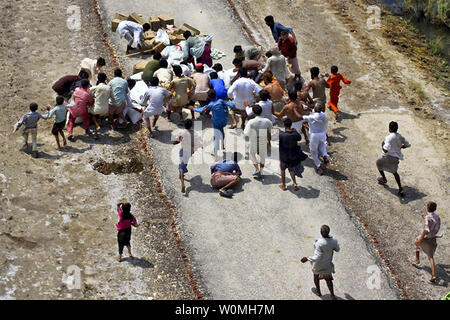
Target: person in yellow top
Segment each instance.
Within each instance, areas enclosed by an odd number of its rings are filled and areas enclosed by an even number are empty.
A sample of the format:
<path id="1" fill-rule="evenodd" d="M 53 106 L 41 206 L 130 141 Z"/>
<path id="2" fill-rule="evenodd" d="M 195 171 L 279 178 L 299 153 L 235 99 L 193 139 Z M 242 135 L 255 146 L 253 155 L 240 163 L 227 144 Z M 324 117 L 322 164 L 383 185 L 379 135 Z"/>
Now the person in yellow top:
<path id="1" fill-rule="evenodd" d="M 184 121 L 183 119 L 182 108 L 188 105 L 190 102 L 191 97 L 195 90 L 196 84 L 194 80 L 186 76 L 183 76 L 182 68 L 178 65 L 174 65 L 172 68 L 176 78 L 172 80 L 168 88 L 169 91 L 171 91 L 174 97 L 170 101 L 168 110 L 167 111 L 168 120 L 171 121 L 171 112 L 177 112 L 180 116 L 179 124 L 181 125 Z M 191 110 L 191 114 L 194 119 L 194 112 L 195 111 Z"/>

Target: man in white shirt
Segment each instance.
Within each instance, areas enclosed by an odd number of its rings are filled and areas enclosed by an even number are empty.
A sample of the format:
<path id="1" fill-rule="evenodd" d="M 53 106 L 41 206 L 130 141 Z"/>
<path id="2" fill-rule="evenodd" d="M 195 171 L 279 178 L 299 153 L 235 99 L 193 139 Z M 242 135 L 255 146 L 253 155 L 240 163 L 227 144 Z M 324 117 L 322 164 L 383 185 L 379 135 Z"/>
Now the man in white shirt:
<path id="1" fill-rule="evenodd" d="M 91 85 L 94 85 L 96 79 L 98 74 L 100 73 L 102 68 L 106 65 L 105 59 L 101 57 L 100 56 L 97 60 L 88 58 L 83 59 L 80 64 L 80 68 L 81 70 L 85 70 L 89 75 L 89 79 L 91 83 Z"/>
<path id="2" fill-rule="evenodd" d="M 259 93 L 263 89 L 256 82 L 248 78 L 248 72 L 246 68 L 240 68 L 238 72 L 241 77 L 233 83 L 228 90 L 228 97 L 233 99 L 233 101 L 235 104 L 235 109 L 230 111 L 230 114 L 233 120 L 233 126 L 230 128 L 236 128 L 237 122 L 235 115 L 237 113 L 241 115 L 242 120 L 241 129 L 245 129 L 245 122 L 247 118 L 247 113 L 245 109 L 245 105 L 246 101 L 249 105 L 252 105 L 255 99 L 255 95 Z"/>
<path id="3" fill-rule="evenodd" d="M 387 171 L 393 174 L 397 183 L 399 188 L 398 195 L 404 198 L 404 193 L 401 184 L 400 178 L 397 172 L 398 168 L 399 160 L 403 160 L 403 155 L 401 149 L 407 148 L 411 146 L 411 145 L 401 134 L 397 133 L 398 129 L 398 123 L 393 121 L 389 123 L 389 134 L 382 143 L 382 147 L 383 153 L 379 159 L 377 159 L 376 164 L 379 171 L 381 175 L 381 178 L 378 178 L 378 182 L 383 185 L 387 183 L 387 180 L 384 171 Z"/>
<path id="4" fill-rule="evenodd" d="M 326 149 L 326 134 L 328 127 L 328 121 L 327 117 L 325 113 L 321 112 L 322 108 L 320 102 L 315 105 L 314 111 L 310 115 L 306 116 L 302 116 L 301 118 L 309 123 L 309 129 L 310 141 L 309 145 L 311 154 L 315 164 L 317 173 L 321 175 L 323 174 L 323 170 L 321 167 L 321 163 L 319 159 L 319 154 L 323 159 L 324 164 L 329 163 L 329 156 Z"/>
<path id="5" fill-rule="evenodd" d="M 147 22 L 143 25 L 130 21 L 123 21 L 119 23 L 117 30 L 121 38 L 125 38 L 127 41 L 127 47 L 126 54 L 128 54 L 132 48 L 133 43 L 136 43 L 137 49 L 142 50 L 144 46 L 143 42 L 145 38 L 143 33 L 151 29 L 150 25 Z"/>
<path id="6" fill-rule="evenodd" d="M 158 77 L 152 77 L 150 80 L 150 86 L 140 100 L 139 104 L 146 107 L 143 113 L 143 119 L 147 128 L 149 131 L 149 137 L 153 137 L 153 132 L 151 128 L 152 127 L 154 128 L 159 117 L 164 110 L 164 100 L 172 94 L 166 89 L 158 86 L 159 82 Z M 152 126 L 150 124 L 150 117 L 154 115 Z"/>
<path id="7" fill-rule="evenodd" d="M 271 120 L 261 117 L 262 109 L 260 105 L 253 105 L 253 113 L 257 116 L 250 120 L 245 127 L 244 135 L 249 137 L 250 143 L 250 157 L 256 170 L 253 174 L 256 178 L 260 178 L 265 164 L 265 159 L 267 152 L 267 148 L 268 144 L 267 135 L 268 137 L 267 131 L 272 129 L 273 126 Z M 260 159 L 258 164 L 256 156 L 257 153 Z"/>
<path id="8" fill-rule="evenodd" d="M 263 74 L 268 71 L 271 71 L 273 75 L 278 81 L 283 90 L 286 90 L 286 78 L 288 77 L 289 73 L 287 66 L 285 57 L 281 55 L 280 50 L 276 47 L 271 50 L 272 56 L 268 58 L 265 68 L 262 71 Z"/>

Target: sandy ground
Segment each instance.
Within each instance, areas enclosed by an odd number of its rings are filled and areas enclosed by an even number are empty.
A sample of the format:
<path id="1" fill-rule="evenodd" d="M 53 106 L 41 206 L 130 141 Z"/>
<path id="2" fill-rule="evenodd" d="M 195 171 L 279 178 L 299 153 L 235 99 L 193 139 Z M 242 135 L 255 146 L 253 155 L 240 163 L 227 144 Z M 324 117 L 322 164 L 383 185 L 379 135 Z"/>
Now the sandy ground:
<path id="1" fill-rule="evenodd" d="M 20 133 L 11 134 L 12 126 L 28 109 L 29 103 L 36 101 L 42 110 L 48 104 L 53 104 L 55 95 L 50 86 L 62 75 L 78 73 L 78 66 L 82 58 L 103 56 L 107 61 L 107 73 L 112 74 L 113 64 L 99 32 L 99 21 L 94 13 L 92 1 L 16 1 L 2 4 L 2 15 L 16 17 L 12 24 L 1 18 L 2 76 L 2 95 L 3 99 L 0 124 L 1 147 L 0 160 L 0 184 L 2 208 L 0 215 L 0 237 L 2 244 L 0 251 L 0 299 L 190 299 L 195 297 L 185 271 L 186 267 L 175 241 L 169 222 L 168 209 L 156 191 L 155 177 L 148 169 L 149 163 L 140 156 L 139 125 L 124 131 L 111 131 L 107 124 L 98 141 L 83 136 L 83 128 L 75 127 L 76 141 L 60 151 L 55 150 L 56 143 L 50 132 L 52 121 L 40 121 L 38 137 L 40 159 L 34 159 L 20 148 L 23 142 Z M 121 200 L 129 200 L 133 205 L 133 212 L 143 225 L 134 232 L 132 243 L 136 260 L 132 261 L 127 258 L 120 264 L 116 261 L 117 249 L 115 224 L 118 220 L 114 204 Z M 81 10 L 83 32 L 70 31 L 66 24 L 66 10 L 71 5 L 78 5 Z M 63 281 L 71 266 L 78 266 L 81 278 L 81 289 L 70 289 L 71 279 L 66 285 Z M 122 164 L 123 174 L 104 175 L 94 169 L 104 170 Z"/>
<path id="2" fill-rule="evenodd" d="M 312 244 L 321 223 L 329 223 L 344 249 L 336 257 L 336 294 L 343 299 L 395 299 L 401 295 L 416 299 L 436 299 L 448 292 L 448 239 L 440 240 L 437 255 L 439 282 L 435 285 L 428 284 L 429 267 L 413 267 L 407 260 L 413 252 L 412 242 L 421 229 L 420 210 L 428 200 L 436 200 L 443 223 L 442 230 L 448 234 L 448 169 L 447 124 L 442 116 L 448 108 L 448 94 L 435 87 L 377 34 L 364 31 L 364 7 L 351 7 L 358 32 L 354 32 L 326 2 L 313 1 L 279 2 L 276 8 L 268 1 L 232 1 L 259 43 L 271 46 L 271 37 L 262 20 L 266 14 L 272 14 L 286 25 L 294 27 L 301 43 L 300 64 L 303 71 L 315 64 L 325 69 L 337 62 L 343 73 L 355 83 L 343 90 L 341 104 L 344 116 L 341 122 L 332 124 L 330 139 L 333 162 L 329 175 L 318 179 L 308 163 L 299 196 L 291 192 L 281 195 L 277 189 L 278 177 L 268 179 L 264 188 L 249 178 L 233 200 L 225 202 L 209 189 L 207 172 L 198 166 L 190 166 L 188 198 L 179 196 L 176 168 L 168 159 L 170 129 L 163 118 L 160 123 L 161 136 L 145 146 L 145 132 L 137 127 L 117 132 L 109 131 L 108 125 L 98 142 L 82 136 L 82 127 L 74 130 L 81 137 L 60 153 L 54 149 L 54 140 L 50 133 L 51 122 L 41 121 L 39 136 L 40 159 L 34 159 L 19 149 L 22 143 L 20 134 L 10 135 L 13 123 L 26 111 L 31 100 L 42 106 L 53 103 L 52 83 L 62 75 L 76 73 L 81 58 L 104 55 L 110 73 L 114 65 L 102 41 L 91 0 L 36 2 L 20 2 L 2 4 L 2 16 L 16 15 L 16 24 L 11 26 L 6 18 L 1 20 L 2 76 L 4 102 L 0 119 L 0 137 L 2 142 L 0 186 L 2 203 L 0 233 L 2 241 L 0 268 L 0 298 L 5 299 L 192 299 L 198 296 L 197 283 L 207 298 L 268 298 L 315 299 L 310 290 L 312 282 L 309 266 L 298 263 L 299 256 L 312 254 Z M 228 54 L 220 63 L 231 62 L 231 49 L 235 41 L 248 41 L 237 23 L 230 23 L 231 13 L 224 1 L 192 2 L 181 11 L 172 0 L 157 4 L 140 1 L 117 2 L 100 0 L 106 30 L 117 6 L 127 12 L 154 12 L 157 5 L 184 23 L 195 17 L 195 26 L 210 31 L 215 37 L 212 44 Z M 407 197 L 401 203 L 396 196 L 392 177 L 388 189 L 375 184 L 377 173 L 374 163 L 380 152 L 379 147 L 391 119 L 399 121 L 400 131 L 413 144 L 400 168 Z M 133 211 L 143 224 L 133 235 L 133 246 L 137 261 L 116 262 L 115 202 L 125 198 L 133 203 Z M 411 96 L 407 86 L 409 78 L 420 79 L 434 100 L 416 110 L 407 102 Z M 93 169 L 96 163 L 126 163 L 142 163 L 146 170 L 132 173 L 104 175 Z M 69 4 L 82 7 L 83 33 L 67 31 L 65 12 Z M 82 290 L 70 290 L 61 279 L 73 264 L 81 268 Z M 382 265 L 380 290 L 366 289 L 367 266 Z M 110 33 L 113 45 L 123 55 L 124 43 Z M 121 57 L 119 61 L 129 75 L 133 61 L 127 61 Z M 211 26 L 211 16 L 226 11 Z M 252 168 L 247 164 L 243 170 L 248 177 Z M 160 193 L 162 178 L 165 194 Z M 171 201 L 180 209 L 174 212 Z M 368 233 L 377 239 L 371 243 Z M 321 41 L 313 40 L 319 33 Z M 267 194 L 278 200 L 272 202 Z M 56 33 L 47 30 L 66 30 Z"/>

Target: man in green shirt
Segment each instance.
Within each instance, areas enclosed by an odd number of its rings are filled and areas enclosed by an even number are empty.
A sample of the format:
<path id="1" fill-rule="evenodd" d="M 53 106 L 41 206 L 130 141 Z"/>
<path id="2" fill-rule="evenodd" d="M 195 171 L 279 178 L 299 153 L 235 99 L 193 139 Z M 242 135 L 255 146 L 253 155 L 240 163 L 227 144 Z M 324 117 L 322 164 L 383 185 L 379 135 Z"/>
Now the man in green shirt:
<path id="1" fill-rule="evenodd" d="M 153 73 L 160 68 L 160 63 L 159 65 L 160 60 L 162 57 L 160 53 L 159 52 L 155 52 L 153 55 L 153 60 L 149 61 L 145 67 L 141 79 L 147 83 L 148 83 L 153 76 Z"/>

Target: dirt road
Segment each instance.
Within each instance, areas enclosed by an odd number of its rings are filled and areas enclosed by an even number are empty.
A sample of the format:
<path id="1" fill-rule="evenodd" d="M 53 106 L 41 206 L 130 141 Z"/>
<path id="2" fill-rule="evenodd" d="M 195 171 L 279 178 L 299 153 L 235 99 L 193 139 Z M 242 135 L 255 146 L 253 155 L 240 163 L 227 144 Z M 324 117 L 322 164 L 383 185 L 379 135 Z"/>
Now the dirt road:
<path id="1" fill-rule="evenodd" d="M 324 1 L 280 1 L 275 8 L 270 1 L 232 1 L 258 42 L 265 46 L 272 45 L 270 35 L 262 20 L 266 14 L 272 14 L 285 25 L 294 27 L 301 45 L 300 64 L 306 79 L 309 66 L 317 65 L 324 69 L 336 63 L 353 84 L 343 90 L 341 104 L 344 116 L 341 122 L 332 124 L 330 138 L 333 161 L 329 176 L 315 176 L 309 160 L 299 194 L 279 192 L 277 175 L 267 178 L 263 186 L 248 178 L 233 200 L 223 200 L 210 190 L 206 165 L 190 165 L 187 198 L 179 196 L 176 168 L 170 161 L 170 126 L 161 118 L 160 126 L 161 136 L 145 145 L 145 131 L 136 127 L 116 132 L 106 127 L 98 141 L 82 137 L 83 130 L 77 126 L 75 133 L 81 137 L 60 152 L 54 150 L 54 138 L 50 135 L 51 121 L 41 121 L 38 138 L 41 158 L 35 159 L 19 149 L 22 143 L 20 134 L 10 135 L 13 123 L 27 111 L 28 104 L 35 100 L 42 107 L 53 102 L 52 83 L 62 75 L 76 73 L 80 59 L 102 55 L 107 61 L 107 71 L 111 74 L 114 63 L 102 36 L 92 1 L 73 1 L 59 0 L 45 3 L 17 1 L 2 4 L 2 15 L 16 17 L 15 26 L 1 19 L 0 44 L 2 51 L 2 95 L 4 99 L 0 120 L 1 154 L 0 186 L 2 203 L 0 233 L 2 241 L 0 268 L 0 299 L 192 299 L 197 297 L 232 299 L 314 299 L 310 267 L 299 263 L 299 257 L 312 253 L 312 245 L 321 224 L 329 223 L 343 250 L 336 255 L 336 294 L 343 299 L 395 299 L 401 296 L 419 299 L 437 299 L 448 291 L 448 239 L 440 240 L 437 255 L 439 282 L 435 285 L 428 285 L 429 267 L 413 267 L 407 260 L 413 252 L 412 242 L 421 229 L 419 211 L 427 200 L 437 201 L 445 234 L 448 229 L 448 164 L 448 124 L 442 116 L 448 108 L 448 94 L 431 84 L 375 32 L 364 31 L 365 7 L 351 6 L 352 26 Z M 214 36 L 213 45 L 228 54 L 219 62 L 230 65 L 232 45 L 250 43 L 224 1 L 192 2 L 180 7 L 180 1 L 161 2 L 101 0 L 104 29 L 109 31 L 109 21 L 115 11 L 149 13 L 164 11 L 174 16 L 176 21 L 189 22 Z M 392 177 L 386 190 L 375 183 L 377 173 L 374 163 L 380 152 L 379 147 L 391 119 L 399 122 L 401 131 L 413 145 L 400 167 L 407 197 L 401 203 L 396 196 Z M 133 203 L 133 211 L 143 224 L 133 235 L 133 249 L 138 260 L 116 263 L 115 203 L 124 198 Z M 432 98 L 430 105 L 410 106 L 411 93 L 408 83 L 411 77 L 420 82 Z M 66 12 L 70 5 L 80 6 L 83 32 L 68 29 Z M 70 290 L 62 279 L 71 265 L 81 269 L 81 289 Z M 112 44 L 119 52 L 119 62 L 128 76 L 135 61 L 123 59 L 124 43 L 108 31 Z M 380 271 L 380 289 L 367 287 L 368 270 Z M 251 166 L 247 164 L 242 167 L 246 176 L 251 176 Z M 106 172 L 111 171 L 118 174 L 104 175 L 93 168 Z"/>
<path id="2" fill-rule="evenodd" d="M 157 137 L 148 142 L 164 180 L 164 189 L 178 208 L 177 221 L 188 251 L 197 272 L 196 276 L 203 285 L 207 297 L 214 299 L 317 299 L 311 291 L 312 280 L 310 266 L 300 264 L 300 257 L 311 254 L 313 243 L 322 224 L 329 224 L 344 249 L 336 257 L 336 267 L 339 271 L 336 292 L 339 297 L 345 299 L 397 299 L 397 293 L 384 273 L 380 270 L 380 288 L 374 291 L 365 284 L 371 275 L 370 268 L 377 267 L 377 259 L 368 249 L 359 231 L 354 225 L 341 202 L 332 175 L 321 177 L 314 173 L 312 162 L 308 160 L 300 192 L 281 192 L 278 186 L 279 178 L 277 162 L 273 159 L 266 167 L 274 173 L 268 175 L 262 184 L 250 178 L 254 167 L 243 158 L 240 163 L 244 176 L 242 188 L 236 192 L 233 200 L 222 199 L 209 185 L 209 166 L 212 162 L 208 137 L 204 135 L 205 149 L 198 156 L 204 161 L 189 166 L 187 196 L 180 196 L 176 161 L 170 161 L 175 149 L 171 144 L 171 133 L 177 127 L 161 118 Z M 222 1 L 202 2 L 177 2 L 152 3 L 141 1 L 122 2 L 100 1 L 106 22 L 114 15 L 115 11 L 124 12 L 132 11 L 153 13 L 166 12 L 174 17 L 176 26 L 196 20 L 195 26 L 203 33 L 213 35 L 213 46 L 225 52 L 227 57 L 218 61 L 228 69 L 233 56 L 232 49 L 235 44 L 245 45 L 250 43 L 237 22 L 233 20 L 231 11 Z M 125 45 L 118 35 L 111 33 L 111 39 L 122 55 Z M 226 129 L 230 145 L 233 139 L 242 138 L 242 131 Z M 129 71 L 138 59 L 123 60 Z M 207 119 L 201 119 L 207 133 L 211 133 L 210 124 Z M 354 266 L 348 269 L 348 261 L 354 261 Z M 339 180 L 345 178 L 335 172 Z M 274 155 L 278 152 L 275 141 Z M 211 21 L 219 13 L 220 18 Z M 226 27 L 228 32 L 222 33 Z"/>
<path id="3" fill-rule="evenodd" d="M 98 141 L 84 137 L 82 127 L 75 127 L 76 141 L 59 151 L 54 150 L 56 144 L 50 132 L 52 121 L 40 120 L 38 137 L 40 158 L 35 159 L 19 149 L 23 145 L 21 134 L 11 134 L 13 124 L 28 111 L 28 105 L 35 100 L 43 113 L 46 104 L 54 104 L 55 93 L 51 89 L 52 84 L 65 74 L 77 74 L 82 58 L 103 56 L 107 62 L 107 72 L 111 76 L 114 65 L 108 50 L 104 45 L 99 22 L 95 13 L 92 1 L 59 1 L 23 1 L 3 2 L 0 36 L 1 52 L 1 94 L 3 98 L 0 121 L 1 153 L 0 186 L 2 207 L 0 211 L 0 299 L 190 299 L 195 297 L 185 269 L 186 267 L 170 226 L 168 210 L 156 191 L 156 179 L 147 168 L 148 163 L 140 155 L 139 126 L 125 131 L 111 131 L 106 125 Z M 114 205 L 120 200 L 129 200 L 133 205 L 133 212 L 142 223 L 141 227 L 134 233 L 132 243 L 136 261 L 126 260 L 120 264 L 116 261 L 117 249 L 115 224 L 118 220 Z M 70 30 L 67 24 L 74 11 L 66 11 L 74 5 L 80 9 L 82 31 Z M 67 277 L 71 269 L 80 271 L 80 288 L 70 286 L 77 284 Z M 7 17 L 15 16 L 15 21 L 12 25 Z M 98 171 L 107 173 L 110 169 L 114 174 L 104 175 Z"/>

